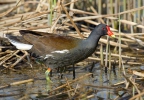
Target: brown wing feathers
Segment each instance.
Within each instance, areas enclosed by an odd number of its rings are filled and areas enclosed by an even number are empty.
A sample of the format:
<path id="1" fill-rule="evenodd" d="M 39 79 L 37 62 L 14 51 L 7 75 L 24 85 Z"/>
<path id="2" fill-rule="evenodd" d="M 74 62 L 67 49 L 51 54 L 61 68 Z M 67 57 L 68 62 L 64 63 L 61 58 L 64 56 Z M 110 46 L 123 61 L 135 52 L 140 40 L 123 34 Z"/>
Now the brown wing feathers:
<path id="1" fill-rule="evenodd" d="M 38 54 L 40 55 L 44 55 L 56 50 L 62 50 L 66 49 L 69 50 L 77 46 L 77 45 L 80 40 L 81 39 L 77 39 L 69 36 L 64 36 L 52 34 L 40 32 L 30 31 L 25 30 L 21 30 L 20 32 L 25 40 L 29 42 L 31 44 L 33 44 L 33 46 L 32 50 Z"/>

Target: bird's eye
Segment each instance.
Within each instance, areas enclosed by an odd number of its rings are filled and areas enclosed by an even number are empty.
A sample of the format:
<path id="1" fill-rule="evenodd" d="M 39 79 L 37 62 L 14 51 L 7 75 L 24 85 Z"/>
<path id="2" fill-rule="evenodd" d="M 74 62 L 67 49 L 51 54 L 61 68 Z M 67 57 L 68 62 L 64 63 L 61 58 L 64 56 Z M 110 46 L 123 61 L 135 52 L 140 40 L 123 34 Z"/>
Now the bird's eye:
<path id="1" fill-rule="evenodd" d="M 103 30 L 105 30 L 104 26 L 102 29 Z"/>

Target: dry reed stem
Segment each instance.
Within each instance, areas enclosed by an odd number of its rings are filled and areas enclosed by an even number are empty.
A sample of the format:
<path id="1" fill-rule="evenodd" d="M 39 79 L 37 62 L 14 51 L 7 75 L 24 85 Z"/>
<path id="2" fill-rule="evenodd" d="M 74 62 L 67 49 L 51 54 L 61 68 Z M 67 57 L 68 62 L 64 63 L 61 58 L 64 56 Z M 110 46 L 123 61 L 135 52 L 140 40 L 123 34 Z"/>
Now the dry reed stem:
<path id="1" fill-rule="evenodd" d="M 74 89 L 70 89 L 72 90 L 69 90 L 62 92 L 52 95 L 49 96 L 45 99 L 47 99 L 61 95 L 65 93 L 67 93 L 73 91 L 74 91 Z"/>
<path id="2" fill-rule="evenodd" d="M 103 44 L 101 42 L 100 47 L 100 54 L 101 64 L 100 62 L 101 66 L 104 66 L 104 62 L 103 59 L 104 61 L 103 49 Z"/>
<path id="3" fill-rule="evenodd" d="M 14 57 L 12 56 L 16 54 L 21 50 L 19 50 L 15 51 L 13 54 L 9 54 L 9 56 L 4 59 L 0 62 L 0 66 L 1 65 L 6 61 L 12 57 Z"/>
<path id="4" fill-rule="evenodd" d="M 69 81 L 69 84 L 71 84 L 82 79 L 87 77 L 91 75 L 93 73 L 90 73 L 86 74 L 82 76 L 75 79 L 76 80 Z M 62 88 L 68 85 L 66 84 L 68 83 L 64 84 L 58 87 L 51 91 L 49 92 L 52 92 Z"/>
<path id="5" fill-rule="evenodd" d="M 110 40 L 110 45 L 115 46 L 119 46 L 118 43 L 111 41 Z M 107 44 L 107 40 L 103 39 L 102 37 L 100 40 L 100 42 Z M 123 44 L 121 44 L 119 45 L 123 48 L 128 48 L 128 46 Z"/>
<path id="6" fill-rule="evenodd" d="M 7 3 L 7 4 L 11 3 L 15 3 L 16 0 L 4 0 L 0 1 L 0 3 Z"/>
<path id="7" fill-rule="evenodd" d="M 46 0 L 40 0 L 37 6 L 36 11 L 37 12 L 41 12 L 41 7 L 43 7 L 42 3 L 43 4 L 46 3 Z M 49 3 L 48 6 L 50 6 Z"/>
<path id="8" fill-rule="evenodd" d="M 144 74 L 140 72 L 134 70 L 132 71 L 134 75 L 136 75 L 140 77 L 143 77 L 144 79 Z"/>
<path id="9" fill-rule="evenodd" d="M 70 91 L 72 89 L 66 77 L 65 78 L 67 86 L 69 89 Z M 68 92 L 69 99 L 73 98 L 72 97 L 71 93 L 68 91 Z"/>
<path id="10" fill-rule="evenodd" d="M 74 90 L 73 96 L 74 95 L 75 95 L 77 91 L 77 90 L 79 87 L 79 85 L 77 84 L 75 89 Z"/>
<path id="11" fill-rule="evenodd" d="M 29 80 L 24 80 L 11 83 L 4 86 L 0 86 L 0 89 L 6 88 L 12 86 L 23 84 L 27 83 L 32 82 L 35 80 L 33 79 L 27 79 Z"/>
<path id="12" fill-rule="evenodd" d="M 75 13 L 84 14 L 95 15 L 97 15 L 91 12 L 87 12 L 82 10 L 74 9 L 69 9 Z"/>
<path id="13" fill-rule="evenodd" d="M 94 95 L 90 95 L 85 98 L 87 99 L 94 98 L 96 96 Z"/>
<path id="14" fill-rule="evenodd" d="M 22 56 L 15 62 L 9 67 L 12 68 L 16 65 L 27 56 L 29 55 L 27 51 L 21 51 L 25 54 Z M 13 54 L 16 55 L 18 54 Z"/>
<path id="15" fill-rule="evenodd" d="M 65 12 L 67 16 L 70 20 L 77 32 L 82 39 L 83 37 L 83 36 L 80 32 L 79 30 L 75 24 L 73 20 L 70 16 L 67 11 L 62 4 L 61 2 L 61 4 L 62 8 Z"/>
<path id="16" fill-rule="evenodd" d="M 96 8 L 95 10 L 93 6 L 90 6 L 91 10 L 93 11 L 95 15 L 98 15 L 97 10 L 96 12 Z M 105 24 L 105 23 L 102 18 L 98 18 L 101 22 L 101 23 Z"/>
<path id="17" fill-rule="evenodd" d="M 70 5 L 70 10 L 74 8 L 74 3 L 72 3 Z M 75 1 L 73 0 L 71 0 L 71 2 Z"/>
<path id="18" fill-rule="evenodd" d="M 1 66 L 3 63 L 4 63 L 6 59 L 12 55 L 13 54 L 10 53 L 6 54 L 6 55 L 1 57 L 0 60 L 4 61 L 0 63 Z"/>
<path id="19" fill-rule="evenodd" d="M 59 15 L 51 27 L 50 31 L 48 32 L 53 33 L 54 30 L 60 18 L 60 15 Z"/>
<path id="20" fill-rule="evenodd" d="M 20 95 L 20 93 L 12 93 L 10 94 L 0 94 L 1 99 L 2 98 L 7 97 Z"/>
<path id="21" fill-rule="evenodd" d="M 16 54 L 20 52 L 20 50 L 18 50 L 16 51 L 13 52 L 13 51 L 9 53 L 4 56 L 3 55 L 0 59 L 3 61 L 0 61 L 0 65 L 3 65 L 4 67 L 12 69 L 15 65 L 16 65 L 28 55 L 30 55 L 25 51 L 21 51 L 25 54 L 22 56 L 20 56 Z M 16 56 L 17 59 L 18 57 L 17 61 L 8 66 L 7 66 L 3 64 L 11 58 L 14 57 Z"/>
<path id="22" fill-rule="evenodd" d="M 123 74 L 123 75 L 128 82 L 129 83 L 131 83 L 134 87 L 138 93 L 139 95 L 141 93 L 137 86 L 135 82 L 134 82 L 129 78 L 125 77 L 127 76 Z M 128 85 L 129 85 L 129 84 L 128 83 Z M 128 89 L 128 86 L 127 87 Z M 142 99 L 141 98 L 141 100 L 142 100 Z"/>
<path id="23" fill-rule="evenodd" d="M 21 0 L 19 0 L 16 4 L 14 8 L 9 9 L 9 10 L 1 14 L 0 13 L 0 17 L 6 16 L 8 14 L 17 8 L 19 3 L 20 3 Z"/>
<path id="24" fill-rule="evenodd" d="M 125 84 L 125 81 L 120 81 L 122 82 L 118 82 L 112 85 L 116 86 L 120 85 Z"/>
<path id="25" fill-rule="evenodd" d="M 144 94 L 144 92 L 142 92 L 130 98 L 129 100 L 136 100 L 136 98 L 141 98 L 139 97 L 144 98 L 142 97 Z"/>
<path id="26" fill-rule="evenodd" d="M 27 100 L 28 99 L 28 95 L 26 93 L 25 95 L 18 99 L 19 100 Z"/>
<path id="27" fill-rule="evenodd" d="M 12 23 L 8 23 L 8 25 L 11 25 L 15 23 L 26 22 L 26 20 L 33 20 L 31 19 L 35 20 L 38 16 L 38 18 L 44 15 L 45 14 L 49 13 L 51 11 L 45 11 L 47 12 L 36 13 L 38 12 L 33 12 L 28 16 L 26 15 L 25 17 L 22 13 L 21 17 L 18 18 L 18 20 Z M 16 7 L 13 8 L 7 11 L 8 13 L 5 12 L 4 14 L 0 14 L 0 17 L 2 17 L 6 15 L 14 10 L 15 10 L 18 4 L 20 1 L 16 4 Z M 71 2 L 63 5 L 64 7 L 74 2 Z M 54 9 L 54 10 L 58 9 L 61 7 L 57 7 L 55 8 Z M 75 2 L 78 0 L 73 1 Z M 20 5 L 19 4 L 19 6 L 20 6 Z M 22 18 L 22 19 L 21 20 L 21 18 Z M 11 20 L 11 19 L 10 18 L 10 20 Z M 6 26 L 7 26 L 7 25 L 6 24 Z"/>
<path id="28" fill-rule="evenodd" d="M 89 84 L 85 84 L 83 85 L 95 88 L 106 89 L 117 89 L 117 87 L 105 86 L 98 86 Z"/>
<path id="29" fill-rule="evenodd" d="M 144 9 L 144 6 L 140 7 L 129 10 L 115 14 L 111 14 L 103 15 L 94 16 L 92 17 L 91 15 L 91 18 L 95 18 L 93 17 L 97 18 L 108 17 L 112 16 L 116 16 L 124 14 L 133 12 Z"/>
<path id="30" fill-rule="evenodd" d="M 135 57 L 127 56 L 123 55 L 121 55 L 122 58 L 133 59 L 138 59 Z M 111 56 L 118 57 L 120 56 L 117 54 L 111 53 Z M 96 54 L 100 54 L 100 52 L 95 52 Z M 107 55 L 105 54 L 107 53 L 103 52 L 104 55 Z M 108 55 L 109 55 L 109 54 L 108 53 Z"/>
<path id="31" fill-rule="evenodd" d="M 134 65 L 141 65 L 141 63 L 139 62 L 134 62 L 128 61 L 130 62 L 127 61 L 122 62 L 125 64 Z M 89 60 L 101 61 L 101 59 L 100 58 L 88 57 Z M 115 62 L 114 60 L 111 60 L 111 62 Z M 117 64 L 119 62 L 117 61 L 116 61 Z M 106 59 L 103 60 L 106 61 Z M 108 61 L 109 61 L 109 60 L 108 59 Z"/>
<path id="32" fill-rule="evenodd" d="M 120 19 L 119 22 L 123 23 L 134 26 L 135 25 L 137 25 L 137 23 L 131 21 L 125 20 Z"/>
<path id="33" fill-rule="evenodd" d="M 96 25 L 100 24 L 100 23 L 87 19 L 85 20 L 84 21 L 91 24 Z M 113 31 L 118 31 L 118 30 L 110 27 L 110 30 Z"/>

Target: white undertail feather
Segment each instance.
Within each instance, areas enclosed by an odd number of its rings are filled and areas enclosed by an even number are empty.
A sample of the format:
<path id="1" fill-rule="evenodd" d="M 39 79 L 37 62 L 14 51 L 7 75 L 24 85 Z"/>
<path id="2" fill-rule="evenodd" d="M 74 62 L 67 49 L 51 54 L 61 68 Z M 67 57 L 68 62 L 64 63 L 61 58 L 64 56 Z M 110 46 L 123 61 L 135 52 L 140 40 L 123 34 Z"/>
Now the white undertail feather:
<path id="1" fill-rule="evenodd" d="M 18 49 L 21 50 L 30 50 L 33 46 L 33 45 L 22 43 L 8 38 L 8 39 L 11 43 L 12 44 Z"/>

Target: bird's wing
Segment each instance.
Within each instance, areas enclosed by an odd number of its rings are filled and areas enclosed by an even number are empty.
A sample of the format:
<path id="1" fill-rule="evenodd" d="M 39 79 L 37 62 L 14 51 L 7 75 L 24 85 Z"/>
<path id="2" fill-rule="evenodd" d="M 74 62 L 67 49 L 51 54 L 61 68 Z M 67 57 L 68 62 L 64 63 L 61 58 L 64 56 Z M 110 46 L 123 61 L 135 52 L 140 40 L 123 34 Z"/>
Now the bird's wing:
<path id="1" fill-rule="evenodd" d="M 32 31 L 27 32 L 29 33 L 23 34 L 22 34 L 24 39 L 33 45 L 33 49 L 32 47 L 33 52 L 34 52 L 39 55 L 42 56 L 47 54 L 51 54 L 49 53 L 53 52 L 57 53 L 68 52 L 66 51 L 74 48 L 78 45 L 81 40 L 79 39 L 68 36 L 64 36 L 53 34 L 46 33 L 46 35 L 36 35 L 40 33 Z"/>

